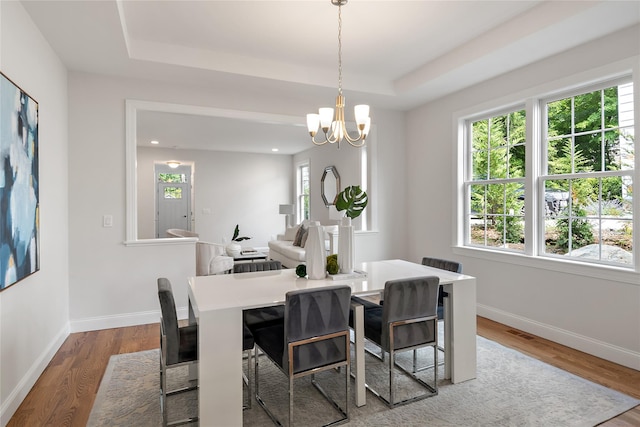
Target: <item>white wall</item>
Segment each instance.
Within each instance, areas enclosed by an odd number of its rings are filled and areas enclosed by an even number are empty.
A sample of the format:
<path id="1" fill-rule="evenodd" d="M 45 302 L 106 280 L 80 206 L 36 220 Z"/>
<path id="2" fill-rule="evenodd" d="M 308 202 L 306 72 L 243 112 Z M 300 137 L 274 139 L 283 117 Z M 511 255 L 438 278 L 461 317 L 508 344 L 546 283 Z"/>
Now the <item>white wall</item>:
<path id="1" fill-rule="evenodd" d="M 462 91 L 411 111 L 407 119 L 407 161 L 408 177 L 409 255 L 415 259 L 429 255 L 462 260 L 465 272 L 478 278 L 478 313 L 501 322 L 640 370 L 640 281 L 636 274 L 630 280 L 604 279 L 571 273 L 567 266 L 551 270 L 543 264 L 524 261 L 515 257 L 475 257 L 468 251 L 454 250 L 453 228 L 456 217 L 453 197 L 455 193 L 453 147 L 457 142 L 453 124 L 454 114 L 497 100 L 513 100 L 513 95 L 535 87 L 550 88 L 554 81 L 575 75 L 583 75 L 590 70 L 630 58 L 629 63 L 639 68 L 640 30 L 637 26 Z M 639 126 L 640 97 L 636 95 L 636 126 Z M 640 88 L 640 78 L 635 76 L 636 94 Z"/>
<path id="2" fill-rule="evenodd" d="M 180 150 L 139 147 L 137 151 L 138 193 L 138 238 L 153 238 L 155 230 L 155 200 L 154 161 L 176 160 L 193 165 L 195 231 L 199 233 L 201 240 L 222 243 L 225 238 L 228 243 L 233 236 L 234 227 L 238 223 L 242 236 L 250 236 L 250 240 L 241 242 L 242 246 L 265 247 L 273 235 L 284 231 L 284 219 L 279 213 L 279 204 L 292 202 L 292 156 L 287 155 L 238 153 L 200 150 Z"/>
<path id="3" fill-rule="evenodd" d="M 158 311 L 156 277 L 167 276 L 173 283 L 178 307 L 186 307 L 186 278 L 194 273 L 192 245 L 124 246 L 125 237 L 125 100 L 130 99 L 288 115 L 300 115 L 303 123 L 303 112 L 311 110 L 313 106 L 301 104 L 298 99 L 280 99 L 253 92 L 231 92 L 225 86 L 195 87 L 178 82 L 174 85 L 145 80 L 123 79 L 76 72 L 71 72 L 69 79 L 69 127 L 70 221 L 72 225 L 70 232 L 70 317 L 72 330 L 87 330 L 157 321 Z M 371 114 L 378 127 L 378 150 L 381 161 L 377 168 L 393 179 L 379 184 L 380 232 L 367 234 L 365 247 L 356 246 L 356 256 L 372 259 L 404 256 L 406 236 L 404 220 L 397 221 L 397 215 L 405 215 L 400 208 L 404 202 L 404 149 L 403 114 L 374 109 Z M 251 236 L 261 236 L 260 225 L 247 218 L 237 217 L 243 232 Z M 294 189 L 289 189 L 285 199 L 260 201 L 271 205 L 260 209 L 278 210 L 277 205 L 292 199 Z M 113 228 L 102 228 L 102 217 L 106 214 L 113 215 Z M 268 231 L 274 235 L 283 228 L 284 218 L 276 213 L 277 229 Z M 221 231 L 210 230 L 212 239 L 219 240 Z M 285 167 L 290 178 L 293 174 L 291 164 Z M 252 192 L 259 198 L 260 186 Z"/>
<path id="4" fill-rule="evenodd" d="M 0 70 L 39 103 L 39 131 L 40 223 L 41 228 L 40 271 L 0 292 L 0 425 L 6 424 L 68 334 L 69 300 L 68 232 L 67 119 L 67 75 L 66 70 L 35 26 L 19 2 L 0 2 Z"/>

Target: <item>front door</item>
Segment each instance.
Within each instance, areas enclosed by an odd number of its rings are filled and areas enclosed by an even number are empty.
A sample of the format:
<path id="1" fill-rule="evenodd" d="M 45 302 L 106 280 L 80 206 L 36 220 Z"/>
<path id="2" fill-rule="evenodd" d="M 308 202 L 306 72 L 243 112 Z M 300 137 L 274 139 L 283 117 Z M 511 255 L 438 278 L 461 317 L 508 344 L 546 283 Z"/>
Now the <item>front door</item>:
<path id="1" fill-rule="evenodd" d="M 177 228 L 191 231 L 191 167 L 187 165 L 172 169 L 165 165 L 156 165 L 156 190 L 157 218 L 156 237 L 166 237 L 166 230 L 172 228 Z"/>

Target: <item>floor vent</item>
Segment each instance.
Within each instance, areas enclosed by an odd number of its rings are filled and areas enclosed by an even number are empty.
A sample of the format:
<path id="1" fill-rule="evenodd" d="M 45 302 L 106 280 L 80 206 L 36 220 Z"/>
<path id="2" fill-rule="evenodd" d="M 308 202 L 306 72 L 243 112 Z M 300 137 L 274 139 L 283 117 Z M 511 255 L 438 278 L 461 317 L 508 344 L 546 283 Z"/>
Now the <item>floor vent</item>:
<path id="1" fill-rule="evenodd" d="M 506 332 L 528 340 L 531 340 L 535 338 L 532 336 L 517 330 L 509 329 L 511 330 L 507 330 Z"/>

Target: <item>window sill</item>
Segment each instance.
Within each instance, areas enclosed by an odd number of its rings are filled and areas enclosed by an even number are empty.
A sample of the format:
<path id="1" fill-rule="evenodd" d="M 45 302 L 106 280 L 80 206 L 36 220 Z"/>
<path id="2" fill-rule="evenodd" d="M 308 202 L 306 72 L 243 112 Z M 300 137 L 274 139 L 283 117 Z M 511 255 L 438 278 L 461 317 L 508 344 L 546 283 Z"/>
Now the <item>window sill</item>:
<path id="1" fill-rule="evenodd" d="M 626 268 L 597 264 L 597 265 L 578 262 L 567 259 L 549 258 L 534 256 L 530 256 L 518 253 L 503 252 L 463 246 L 455 246 L 452 251 L 458 255 L 465 256 L 497 262 L 506 263 L 577 275 L 614 281 L 640 286 L 640 273 L 630 268 Z"/>

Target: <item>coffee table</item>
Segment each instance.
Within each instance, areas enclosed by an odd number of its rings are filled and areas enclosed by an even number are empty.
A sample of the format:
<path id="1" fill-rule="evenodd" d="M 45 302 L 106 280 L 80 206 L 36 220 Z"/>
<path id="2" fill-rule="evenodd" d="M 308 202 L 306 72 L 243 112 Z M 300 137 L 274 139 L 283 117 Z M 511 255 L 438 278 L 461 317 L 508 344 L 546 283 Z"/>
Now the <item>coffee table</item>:
<path id="1" fill-rule="evenodd" d="M 237 256 L 234 256 L 234 262 L 243 261 L 265 260 L 267 259 L 267 254 L 260 252 L 253 252 L 251 253 L 241 254 Z"/>

